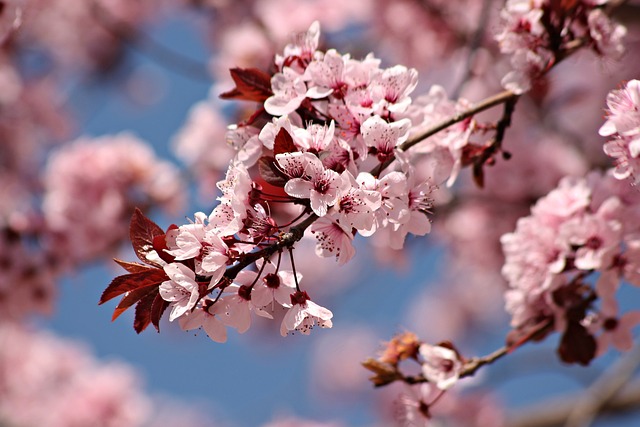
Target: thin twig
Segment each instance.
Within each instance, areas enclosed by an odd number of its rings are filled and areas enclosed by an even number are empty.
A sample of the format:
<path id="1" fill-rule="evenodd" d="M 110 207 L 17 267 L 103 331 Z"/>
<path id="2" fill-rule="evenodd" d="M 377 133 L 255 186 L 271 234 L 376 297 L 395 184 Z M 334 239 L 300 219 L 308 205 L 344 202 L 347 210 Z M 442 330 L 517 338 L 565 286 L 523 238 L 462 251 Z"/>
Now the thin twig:
<path id="1" fill-rule="evenodd" d="M 585 427 L 589 426 L 600 411 L 630 379 L 634 372 L 640 365 L 640 346 L 638 346 L 626 354 L 619 361 L 606 371 L 585 391 L 583 395 L 574 406 L 566 421 L 565 427 Z"/>
<path id="2" fill-rule="evenodd" d="M 515 410 L 513 413 L 508 416 L 505 425 L 508 427 L 559 427 L 563 425 L 582 398 L 582 392 L 573 395 L 554 397 L 553 399 Z M 601 407 L 597 416 L 622 414 L 640 409 L 640 379 L 637 378 L 624 387 Z"/>
<path id="3" fill-rule="evenodd" d="M 400 151 L 405 151 L 431 136 L 439 132 L 480 112 L 501 104 L 518 98 L 519 96 L 511 91 L 506 90 L 497 94 L 484 99 L 473 106 L 435 124 L 429 128 L 413 136 L 397 147 Z M 395 160 L 395 156 L 390 156 L 386 161 L 382 163 L 371 172 L 374 176 L 378 175 Z"/>
<path id="4" fill-rule="evenodd" d="M 190 78 L 205 82 L 211 82 L 211 77 L 207 70 L 206 65 L 194 59 L 188 57 L 157 42 L 143 32 L 119 20 L 115 17 L 106 9 L 95 1 L 91 1 L 91 10 L 97 22 L 108 32 L 117 39 L 127 43 L 127 45 L 148 56 L 165 66 Z"/>
<path id="5" fill-rule="evenodd" d="M 291 228 L 288 232 L 282 234 L 277 242 L 261 250 L 247 254 L 239 262 L 228 268 L 225 272 L 224 277 L 233 280 L 239 272 L 257 260 L 263 258 L 267 258 L 279 251 L 285 248 L 290 248 L 303 237 L 305 230 L 318 218 L 315 214 L 311 214 L 310 216 L 296 226 Z"/>
<path id="6" fill-rule="evenodd" d="M 465 85 L 472 75 L 472 63 L 476 55 L 478 49 L 483 41 L 487 25 L 491 17 L 492 7 L 491 7 L 494 0 L 484 0 L 482 6 L 478 24 L 469 44 L 469 52 L 466 58 L 464 68 L 464 74 L 460 80 L 460 81 L 452 93 L 452 98 L 458 98 Z"/>

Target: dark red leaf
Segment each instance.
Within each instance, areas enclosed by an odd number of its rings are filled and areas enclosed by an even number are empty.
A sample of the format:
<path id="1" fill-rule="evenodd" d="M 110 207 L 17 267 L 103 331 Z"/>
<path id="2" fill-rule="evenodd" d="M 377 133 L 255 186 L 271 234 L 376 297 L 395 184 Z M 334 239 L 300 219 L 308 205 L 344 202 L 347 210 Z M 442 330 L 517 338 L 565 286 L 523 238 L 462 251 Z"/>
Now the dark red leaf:
<path id="1" fill-rule="evenodd" d="M 558 353 L 562 361 L 572 364 L 577 363 L 586 367 L 595 357 L 597 344 L 595 339 L 584 326 L 577 322 L 569 321 L 563 335 L 558 349 Z"/>
<path id="2" fill-rule="evenodd" d="M 150 293 L 140 300 L 136 306 L 135 313 L 134 323 L 134 327 L 135 331 L 139 334 L 150 324 L 151 320 L 151 316 L 152 306 L 154 301 L 156 297 L 156 293 Z"/>
<path id="3" fill-rule="evenodd" d="M 112 321 L 114 321 L 125 311 L 130 307 L 146 296 L 150 293 L 158 294 L 158 285 L 156 284 L 146 286 L 131 291 L 124 296 L 115 309 L 112 317 Z"/>
<path id="4" fill-rule="evenodd" d="M 260 175 L 266 182 L 276 187 L 284 187 L 288 179 L 288 177 L 276 167 L 275 162 L 275 158 L 268 156 L 262 156 L 258 161 L 258 167 Z"/>
<path id="5" fill-rule="evenodd" d="M 261 70 L 254 68 L 245 69 L 239 68 L 234 68 L 230 70 L 231 76 L 235 83 L 236 87 L 230 91 L 221 94 L 219 98 L 226 99 L 233 99 L 263 102 L 268 98 L 273 95 L 271 88 L 271 76 Z"/>
<path id="6" fill-rule="evenodd" d="M 260 107 L 249 117 L 238 124 L 240 126 L 250 126 L 255 125 L 259 122 L 266 121 L 264 122 L 271 121 L 272 116 L 267 113 L 266 112 L 263 107 Z M 263 126 L 258 126 L 261 127 Z"/>
<path id="7" fill-rule="evenodd" d="M 540 341 L 552 332 L 553 318 L 541 316 L 539 317 L 530 319 L 528 322 L 510 331 L 507 335 L 506 343 L 510 350 L 511 352 L 520 346 L 530 341 Z"/>
<path id="8" fill-rule="evenodd" d="M 163 269 L 157 268 L 153 268 L 142 272 L 128 274 L 116 277 L 104 291 L 100 299 L 99 304 L 102 304 L 116 297 L 125 293 L 136 289 L 153 285 L 159 285 L 168 278 Z"/>
<path id="9" fill-rule="evenodd" d="M 151 267 L 140 263 L 130 262 L 114 258 L 114 261 L 130 273 L 137 273 L 154 269 L 158 269 L 155 267 Z"/>
<path id="10" fill-rule="evenodd" d="M 163 235 L 158 235 L 154 237 L 153 242 L 153 248 L 161 259 L 167 263 L 171 263 L 175 261 L 175 257 L 171 255 L 167 252 L 168 248 L 166 241 L 166 234 L 161 234 Z M 169 228 L 167 232 L 170 230 L 179 228 L 176 224 L 172 224 Z"/>
<path id="11" fill-rule="evenodd" d="M 151 321 L 154 326 L 158 332 L 160 332 L 159 325 L 160 320 L 167 307 L 169 306 L 169 302 L 163 299 L 159 293 L 158 293 L 152 304 L 151 311 Z"/>
<path id="12" fill-rule="evenodd" d="M 153 242 L 155 237 L 166 233 L 162 230 L 159 226 L 144 215 L 140 209 L 136 208 L 132 217 L 130 225 L 130 238 L 135 252 L 139 259 L 145 263 L 159 267 L 162 267 L 160 265 L 148 259 L 147 256 L 153 249 Z"/>
<path id="13" fill-rule="evenodd" d="M 484 175 L 483 164 L 478 163 L 474 163 L 472 170 L 473 170 L 473 180 L 476 185 L 480 188 L 484 188 Z"/>
<path id="14" fill-rule="evenodd" d="M 285 153 L 296 152 L 300 150 L 295 146 L 292 137 L 286 129 L 281 128 L 275 138 L 274 147 L 274 156 L 280 154 Z"/>

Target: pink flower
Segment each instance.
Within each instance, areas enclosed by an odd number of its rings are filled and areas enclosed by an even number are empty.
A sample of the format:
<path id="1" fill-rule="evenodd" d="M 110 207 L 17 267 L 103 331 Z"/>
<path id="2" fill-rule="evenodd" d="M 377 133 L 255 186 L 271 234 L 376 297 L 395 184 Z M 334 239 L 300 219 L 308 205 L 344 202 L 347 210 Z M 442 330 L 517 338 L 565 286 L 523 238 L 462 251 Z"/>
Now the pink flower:
<path id="1" fill-rule="evenodd" d="M 404 111 L 411 102 L 409 95 L 415 88 L 418 82 L 418 74 L 417 70 L 400 65 L 397 65 L 384 70 L 376 81 L 376 88 L 374 89 L 379 91 L 382 99 L 387 102 L 387 109 L 392 112 L 397 113 Z"/>
<path id="2" fill-rule="evenodd" d="M 376 216 L 371 230 L 358 230 L 364 236 L 369 236 L 375 233 L 379 229 L 385 228 L 391 224 L 399 224 L 407 221 L 410 214 L 408 207 L 407 192 L 407 176 L 401 172 L 397 171 L 393 171 L 378 179 L 367 173 L 362 173 L 358 175 L 357 180 L 360 185 L 360 188 L 380 193 L 381 197 L 381 207 L 375 211 Z"/>
<path id="3" fill-rule="evenodd" d="M 164 266 L 165 273 L 169 276 L 170 280 L 162 283 L 159 288 L 160 295 L 165 300 L 172 303 L 172 309 L 169 318 L 170 322 L 184 315 L 195 306 L 199 296 L 199 286 L 195 279 L 195 273 L 185 265 L 180 263 L 172 263 Z"/>
<path id="4" fill-rule="evenodd" d="M 261 279 L 256 282 L 252 291 L 252 299 L 257 307 L 264 307 L 271 305 L 275 302 L 285 307 L 291 307 L 290 296 L 296 288 L 296 281 L 292 271 L 283 270 L 281 269 L 276 272 L 275 264 L 268 262 L 263 269 L 263 275 Z M 297 281 L 299 284 L 302 279 L 302 274 L 297 273 Z M 259 269 L 261 264 L 257 263 Z M 258 273 L 252 273 L 255 275 Z"/>
<path id="5" fill-rule="evenodd" d="M 312 153 L 295 152 L 293 153 L 284 153 L 276 155 L 276 160 L 283 173 L 292 179 L 298 178 L 308 180 L 312 174 L 316 174 L 324 168 L 321 161 Z"/>
<path id="6" fill-rule="evenodd" d="M 310 151 L 314 153 L 318 153 L 327 149 L 335 137 L 335 124 L 333 120 L 328 125 L 309 124 L 306 128 L 297 128 L 294 130 L 295 140 L 304 151 Z"/>
<path id="7" fill-rule="evenodd" d="M 595 44 L 595 49 L 601 56 L 614 59 L 618 59 L 623 55 L 625 50 L 622 41 L 627 32 L 625 27 L 613 21 L 604 13 L 602 9 L 595 9 L 588 13 L 588 21 L 589 33 Z"/>
<path id="8" fill-rule="evenodd" d="M 202 327 L 210 338 L 214 341 L 220 343 L 226 342 L 227 338 L 226 328 L 220 319 L 221 311 L 223 308 L 223 304 L 213 304 L 213 300 L 207 298 L 203 298 L 200 303 L 198 308 L 191 312 L 179 318 L 179 323 L 181 328 L 186 331 L 196 329 Z"/>
<path id="9" fill-rule="evenodd" d="M 276 156 L 278 162 L 287 174 L 292 173 L 301 177 L 293 177 L 286 184 L 284 188 L 286 193 L 297 198 L 306 198 L 310 199 L 310 205 L 315 214 L 321 217 L 326 215 L 328 207 L 334 205 L 342 193 L 347 190 L 349 183 L 343 176 L 330 169 L 325 169 L 321 161 L 315 156 L 309 153 L 284 153 Z"/>
<path id="10" fill-rule="evenodd" d="M 211 230 L 216 232 L 221 237 L 234 235 L 243 228 L 247 212 L 251 208 L 249 204 L 249 195 L 252 189 L 252 180 L 245 165 L 235 159 L 229 166 L 225 179 L 218 182 L 217 186 L 222 192 L 222 196 L 217 198 L 221 203 L 214 208 L 208 219 Z"/>
<path id="11" fill-rule="evenodd" d="M 583 270 L 598 269 L 602 269 L 609 266 L 614 256 L 619 250 L 622 234 L 622 228 L 620 223 L 616 221 L 608 221 L 604 218 L 598 215 L 588 215 L 586 216 L 572 219 L 563 224 L 560 230 L 559 238 L 564 239 L 572 246 L 577 246 L 574 262 L 576 267 Z"/>
<path id="12" fill-rule="evenodd" d="M 332 48 L 326 52 L 321 60 L 316 60 L 311 62 L 306 69 L 304 77 L 310 83 L 310 87 L 306 94 L 309 98 L 316 99 L 324 98 L 330 95 L 338 99 L 342 99 L 348 87 L 344 80 L 343 71 L 345 67 L 345 60 L 348 59 L 348 55 L 343 57 Z"/>
<path id="13" fill-rule="evenodd" d="M 461 359 L 457 352 L 449 348 L 441 346 L 434 346 L 424 343 L 419 346 L 419 352 L 424 361 L 422 364 L 422 372 L 425 378 L 430 382 L 434 383 L 439 389 L 444 390 L 448 389 L 456 383 L 462 370 L 463 366 Z"/>
<path id="14" fill-rule="evenodd" d="M 215 229 L 205 225 L 206 215 L 200 212 L 195 215 L 196 222 L 180 226 L 178 229 L 170 230 L 167 234 L 167 244 L 169 248 L 168 253 L 175 257 L 176 260 L 183 260 L 194 259 L 196 272 L 199 274 L 211 277 L 211 286 L 215 285 L 221 278 L 225 271 L 227 263 L 229 259 L 228 254 L 229 248 L 220 237 Z"/>
<path id="15" fill-rule="evenodd" d="M 599 131 L 601 136 L 611 136 L 617 133 L 622 136 L 630 136 L 640 134 L 640 80 L 632 80 L 627 83 L 623 89 L 615 90 L 611 91 L 607 96 L 607 120 L 602 126 Z"/>
<path id="16" fill-rule="evenodd" d="M 285 315 L 282 322 L 280 331 L 282 336 L 286 336 L 289 331 L 297 330 L 303 334 L 308 335 L 313 327 L 316 323 L 323 328 L 332 328 L 332 323 L 331 319 L 333 315 L 331 311 L 311 301 L 306 292 L 299 291 L 291 294 L 291 300 L 292 306 Z"/>
<path id="17" fill-rule="evenodd" d="M 379 161 L 383 162 L 392 156 L 395 148 L 400 144 L 407 140 L 411 123 L 409 119 L 403 119 L 396 122 L 388 123 L 377 115 L 369 118 L 361 125 L 361 130 L 365 144 L 369 147 L 371 154 L 376 155 Z"/>
<path id="18" fill-rule="evenodd" d="M 409 177 L 407 184 L 411 187 L 407 195 L 408 201 L 407 205 L 409 214 L 397 224 L 389 228 L 391 232 L 390 247 L 394 249 L 402 249 L 406 235 L 409 233 L 419 236 L 427 235 L 431 230 L 431 222 L 427 216 L 431 211 L 433 204 L 432 194 L 437 187 L 428 182 L 415 182 L 417 178 L 414 173 L 408 172 Z"/>
<path id="19" fill-rule="evenodd" d="M 225 137 L 227 144 L 234 148 L 236 151 L 236 159 L 248 167 L 254 165 L 262 154 L 262 144 L 258 137 L 259 131 L 258 129 L 252 126 L 245 126 L 231 125 L 227 127 L 227 131 Z"/>
<path id="20" fill-rule="evenodd" d="M 320 34 L 320 25 L 318 21 L 314 21 L 306 32 L 297 35 L 293 43 L 289 44 L 284 48 L 282 56 L 276 54 L 275 63 L 281 69 L 285 66 L 293 67 L 295 70 L 302 73 L 313 57 L 318 47 Z"/>
<path id="21" fill-rule="evenodd" d="M 397 418 L 404 425 L 414 427 L 420 426 L 425 427 L 431 425 L 431 421 L 430 404 L 439 398 L 443 391 L 430 383 L 423 383 L 418 385 L 408 386 L 409 392 L 401 393 L 397 400 L 398 408 Z"/>
<path id="22" fill-rule="evenodd" d="M 255 272 L 241 271 L 236 278 L 235 283 L 226 288 L 224 292 L 233 292 L 221 298 L 217 304 L 221 304 L 224 308 L 220 310 L 220 317 L 222 322 L 226 325 L 237 329 L 238 333 L 243 333 L 247 331 L 251 324 L 251 310 L 261 317 L 274 318 L 262 308 L 262 301 L 254 302 L 252 296 L 252 286 L 255 281 L 256 276 Z"/>
<path id="23" fill-rule="evenodd" d="M 615 178 L 620 179 L 633 178 L 636 185 L 640 180 L 640 134 L 640 80 L 631 80 L 623 89 L 611 91 L 607 97 L 608 118 L 599 131 L 600 135 L 614 137 L 604 145 L 604 152 L 615 160 L 616 167 L 614 173 Z"/>
<path id="24" fill-rule="evenodd" d="M 375 213 L 381 206 L 381 194 L 377 191 L 359 188 L 357 182 L 349 172 L 344 173 L 350 180 L 351 185 L 348 190 L 341 195 L 334 208 L 341 224 L 349 225 L 357 230 L 370 231 L 374 227 Z"/>
<path id="25" fill-rule="evenodd" d="M 627 351 L 631 349 L 634 341 L 632 332 L 633 328 L 640 324 L 640 311 L 630 311 L 619 317 L 617 301 L 612 297 L 606 298 L 605 296 L 601 305 L 600 313 L 597 314 L 595 323 L 589 326 L 594 332 L 598 329 L 602 329 L 602 333 L 597 337 L 597 355 L 601 355 L 605 353 L 611 345 L 619 351 Z"/>
<path id="26" fill-rule="evenodd" d="M 271 80 L 271 84 L 274 95 L 268 98 L 264 103 L 264 107 L 266 112 L 274 116 L 283 116 L 294 112 L 306 98 L 307 88 L 301 75 L 289 67 L 285 67 L 282 72 L 274 75 Z"/>
<path id="27" fill-rule="evenodd" d="M 315 235 L 317 241 L 316 250 L 317 255 L 323 257 L 335 256 L 340 264 L 344 264 L 352 258 L 355 254 L 355 249 L 352 243 L 353 239 L 353 235 L 340 224 L 326 217 L 323 217 L 314 222 L 311 228 L 311 233 Z"/>

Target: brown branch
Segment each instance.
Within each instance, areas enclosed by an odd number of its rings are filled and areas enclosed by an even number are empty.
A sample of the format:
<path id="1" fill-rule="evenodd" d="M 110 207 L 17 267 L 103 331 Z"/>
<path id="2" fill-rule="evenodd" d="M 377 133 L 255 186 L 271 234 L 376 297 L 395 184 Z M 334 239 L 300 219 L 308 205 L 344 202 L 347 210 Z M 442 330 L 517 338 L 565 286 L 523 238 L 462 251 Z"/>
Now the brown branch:
<path id="1" fill-rule="evenodd" d="M 574 406 L 567 419 L 565 427 L 587 427 L 601 410 L 602 407 L 614 397 L 622 387 L 628 383 L 635 370 L 640 364 L 640 346 L 638 346 L 626 354 L 619 361 L 606 371 L 587 389 L 583 395 Z"/>
<path id="2" fill-rule="evenodd" d="M 483 111 L 511 100 L 517 99 L 520 96 L 508 90 L 504 91 L 483 100 L 466 110 L 460 112 L 434 125 L 428 129 L 412 137 L 398 147 L 400 150 L 405 151 L 427 138 L 443 130 L 452 125 Z"/>
<path id="3" fill-rule="evenodd" d="M 447 128 L 478 113 L 503 103 L 517 99 L 520 96 L 508 90 L 506 90 L 497 94 L 484 99 L 473 106 L 433 125 L 429 128 L 413 136 L 397 147 L 400 151 L 405 151 L 426 139 Z M 392 155 L 384 162 L 379 165 L 372 171 L 372 175 L 377 176 L 395 160 L 395 156 Z"/>
<path id="4" fill-rule="evenodd" d="M 292 248 L 294 244 L 301 240 L 304 235 L 305 230 L 314 222 L 319 218 L 314 214 L 312 214 L 299 224 L 281 235 L 277 242 L 261 250 L 247 254 L 239 262 L 228 268 L 225 272 L 224 277 L 233 280 L 238 273 L 251 264 L 260 259 L 269 257 L 285 248 Z"/>
<path id="5" fill-rule="evenodd" d="M 582 393 L 578 393 L 573 395 L 554 398 L 516 411 L 507 417 L 506 427 L 559 427 L 564 425 L 569 417 L 574 408 L 583 398 Z M 640 410 L 640 378 L 636 378 L 623 388 L 599 408 L 598 416 L 623 414 L 628 412 Z"/>
<path id="6" fill-rule="evenodd" d="M 119 20 L 114 16 L 104 7 L 94 0 L 93 0 L 90 7 L 93 15 L 99 25 L 112 36 L 161 64 L 187 77 L 206 82 L 211 82 L 211 77 L 208 72 L 206 65 L 181 53 L 168 48 L 157 42 L 145 33 L 130 25 Z"/>

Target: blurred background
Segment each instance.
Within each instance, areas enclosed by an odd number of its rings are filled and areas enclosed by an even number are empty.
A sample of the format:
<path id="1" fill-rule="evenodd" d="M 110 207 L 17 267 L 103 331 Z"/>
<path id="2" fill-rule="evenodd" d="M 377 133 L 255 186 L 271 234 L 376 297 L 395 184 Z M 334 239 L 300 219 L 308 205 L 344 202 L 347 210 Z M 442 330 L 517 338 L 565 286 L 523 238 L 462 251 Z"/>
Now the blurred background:
<path id="1" fill-rule="evenodd" d="M 127 224 L 135 205 L 164 227 L 213 208 L 217 194 L 215 182 L 222 177 L 233 152 L 225 142 L 225 127 L 244 118 L 255 106 L 220 100 L 218 94 L 233 87 L 226 70 L 235 66 L 269 69 L 271 55 L 282 50 L 292 35 L 319 19 L 322 27 L 321 46 L 362 58 L 371 51 L 388 67 L 397 63 L 418 68 L 421 77 L 415 98 L 437 83 L 453 98 L 462 97 L 474 102 L 500 90 L 500 79 L 510 68 L 493 39 L 499 29 L 501 1 L 485 0 L 232 1 L 218 0 L 12 0 L 0 2 L 0 188 L 0 397 L 1 427 L 42 426 L 392 426 L 402 386 L 375 390 L 360 362 L 376 354 L 394 334 L 410 330 L 429 343 L 452 339 L 465 356 L 484 355 L 502 346 L 509 326 L 502 295 L 500 235 L 513 229 L 518 216 L 526 215 L 532 203 L 553 188 L 563 175 L 579 175 L 606 164 L 597 130 L 601 126 L 606 92 L 637 76 L 639 44 L 636 1 L 618 15 L 628 27 L 627 54 L 618 62 L 600 62 L 591 52 L 577 54 L 554 70 L 518 107 L 504 144 L 514 156 L 487 171 L 485 189 L 477 189 L 466 170 L 455 188 L 434 208 L 434 232 L 425 238 L 409 238 L 402 252 L 390 251 L 356 238 L 357 257 L 345 267 L 313 255 L 313 242 L 301 242 L 300 270 L 313 299 L 334 311 L 334 329 L 282 338 L 277 323 L 258 319 L 244 336 L 231 332 L 227 344 L 215 344 L 201 331 L 184 332 L 164 318 L 159 335 L 151 327 L 138 336 L 132 328 L 133 310 L 110 322 L 115 302 L 97 306 L 101 293 L 120 270 L 110 258 L 136 259 L 127 242 Z M 612 352 L 586 368 L 563 366 L 556 355 L 557 338 L 527 346 L 461 383 L 433 412 L 441 426 L 523 425 L 541 411 L 527 412 L 521 408 L 581 393 L 620 358 Z M 640 416 L 632 411 L 593 423 L 600 426 L 636 426 Z M 622 289 L 625 310 L 639 306 L 635 290 Z"/>

